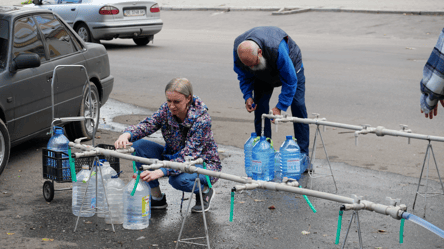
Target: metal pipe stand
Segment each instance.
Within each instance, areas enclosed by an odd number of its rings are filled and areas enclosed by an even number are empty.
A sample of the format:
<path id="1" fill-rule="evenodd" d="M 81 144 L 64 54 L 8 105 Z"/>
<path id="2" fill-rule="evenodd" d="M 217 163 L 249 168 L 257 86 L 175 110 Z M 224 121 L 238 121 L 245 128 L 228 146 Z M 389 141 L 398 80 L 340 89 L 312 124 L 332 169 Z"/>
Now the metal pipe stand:
<path id="1" fill-rule="evenodd" d="M 310 189 L 312 189 L 312 186 L 313 178 L 318 178 L 331 176 L 333 180 L 335 188 L 335 192 L 333 193 L 338 193 L 338 189 L 336 183 L 332 170 L 328 155 L 324 141 L 322 135 L 320 131 L 319 124 L 316 124 L 317 126 L 315 135 L 314 140 L 312 152 L 310 159 L 310 163 L 308 171 L 310 178 Z M 316 158 L 316 153 L 317 137 L 319 133 L 323 147 L 329 167 L 330 170 L 330 174 L 327 174 L 315 173 L 315 170 L 313 168 L 314 162 Z"/>
<path id="2" fill-rule="evenodd" d="M 344 249 L 345 244 L 347 239 L 352 222 L 354 217 L 356 216 L 357 229 L 358 233 L 359 243 L 360 249 L 364 248 L 363 247 L 362 238 L 361 234 L 359 218 L 358 211 L 354 210 L 353 209 L 353 213 L 350 220 L 346 234 L 342 245 L 341 249 Z"/>
<path id="3" fill-rule="evenodd" d="M 209 249 L 210 249 L 210 247 L 208 231 L 205 213 L 205 210 L 203 206 L 203 201 L 201 184 L 199 176 L 197 173 L 197 177 L 194 183 L 189 200 L 189 201 L 186 214 L 185 214 L 177 241 L 175 249 L 176 248 L 177 249 L 180 243 L 192 244 L 194 245 L 205 246 Z M 205 237 L 200 237 L 181 239 L 182 234 L 185 222 L 186 222 L 187 216 L 190 210 L 192 199 L 196 185 L 197 184 L 198 184 L 199 190 L 199 196 L 201 201 L 202 209 L 203 220 L 205 232 Z M 206 237 L 206 244 L 205 244 L 190 242 L 190 240 L 205 239 Z"/>
<path id="4" fill-rule="evenodd" d="M 412 209 L 414 210 L 418 194 L 419 195 L 425 198 L 424 214 L 423 216 L 425 219 L 426 213 L 427 201 L 427 197 L 432 197 L 440 195 L 444 195 L 444 186 L 441 178 L 439 172 L 438 166 L 436 160 L 431 143 L 430 139 L 426 150 L 426 151 L 423 164 L 420 175 L 416 193 L 415 196 Z M 429 169 L 430 155 L 430 151 L 432 155 L 435 165 L 439 179 L 442 189 L 442 193 L 439 192 L 428 192 Z M 425 166 L 427 160 L 427 168 L 426 177 L 425 192 L 419 192 L 419 190 L 422 178 L 423 173 Z M 433 189 L 431 186 L 432 190 L 433 191 Z"/>

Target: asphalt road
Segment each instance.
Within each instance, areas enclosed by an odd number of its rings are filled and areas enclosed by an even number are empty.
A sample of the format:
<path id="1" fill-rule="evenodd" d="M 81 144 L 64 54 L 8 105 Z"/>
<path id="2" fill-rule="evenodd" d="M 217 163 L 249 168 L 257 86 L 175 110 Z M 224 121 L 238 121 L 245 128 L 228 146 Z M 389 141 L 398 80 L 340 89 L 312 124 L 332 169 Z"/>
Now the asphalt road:
<path id="1" fill-rule="evenodd" d="M 131 40 L 119 40 L 103 43 L 108 50 L 116 83 L 112 98 L 152 110 L 157 109 L 164 100 L 163 87 L 173 77 L 184 76 L 192 81 L 195 91 L 209 107 L 213 122 L 213 130 L 222 151 L 224 172 L 243 176 L 241 147 L 252 128 L 252 115 L 246 113 L 232 66 L 232 43 L 236 36 L 251 27 L 261 25 L 276 25 L 287 31 L 301 47 L 306 69 L 307 85 L 307 108 L 332 121 L 354 124 L 366 123 L 397 129 L 399 123 L 408 124 L 414 132 L 441 136 L 440 127 L 444 114 L 431 121 L 424 118 L 419 111 L 419 85 L 422 69 L 441 29 L 442 17 L 426 16 L 376 15 L 341 13 L 310 13 L 276 17 L 264 12 L 162 12 L 165 27 L 149 47 L 136 47 Z M 115 234 L 99 219 L 82 219 L 78 231 L 73 233 L 76 218 L 71 214 L 70 191 L 57 192 L 52 203 L 46 203 L 41 194 L 41 148 L 48 142 L 45 137 L 33 140 L 13 149 L 10 163 L 0 178 L 0 248 L 68 248 L 73 247 L 96 248 L 173 248 L 183 219 L 179 210 L 181 193 L 170 188 L 163 179 L 161 185 L 168 197 L 169 207 L 167 211 L 154 213 L 149 228 L 141 231 L 128 231 L 117 225 Z M 229 222 L 230 191 L 234 183 L 221 180 L 214 186 L 218 194 L 207 217 L 212 248 L 341 248 L 334 244 L 340 204 L 310 197 L 317 211 L 315 215 L 307 206 L 303 198 L 287 193 L 259 190 L 235 194 L 234 222 Z M 387 204 L 385 197 L 399 198 L 411 209 L 421 164 L 424 156 L 426 143 L 414 140 L 410 146 L 403 138 L 377 138 L 370 135 L 360 138 L 359 146 L 355 147 L 353 134 L 328 128 L 324 135 L 340 195 L 347 196 L 357 194 L 377 203 Z M 399 222 L 389 217 L 361 210 L 360 217 L 364 248 L 443 248 L 444 241 L 423 228 L 406 221 L 404 244 L 398 244 Z M 421 216 L 427 211 L 427 219 L 439 227 L 444 227 L 442 200 L 441 196 L 427 199 L 419 198 L 415 214 Z M 204 236 L 200 216 L 191 215 L 186 226 L 186 237 Z M 331 178 L 313 179 L 313 189 L 330 192 L 334 190 Z M 118 134 L 101 130 L 97 143 L 112 143 Z M 347 243 L 347 248 L 359 248 L 355 222 Z M 275 136 L 275 143 L 280 144 L 291 129 L 283 124 Z M 320 173 L 328 171 L 324 160 L 317 160 L 314 167 Z M 344 238 L 351 212 L 344 215 L 341 243 Z M 430 187 L 440 190 L 436 181 L 430 181 Z M 441 151 L 441 145 L 434 143 L 435 153 Z M 306 176 L 302 182 L 304 187 L 309 186 L 309 180 Z M 131 163 L 122 161 L 122 167 L 129 169 Z M 130 173 L 123 177 L 128 182 Z M 42 241 L 44 237 L 55 241 Z M 303 236 L 302 231 L 311 232 Z M 439 163 L 442 155 L 437 155 Z"/>
<path id="2" fill-rule="evenodd" d="M 283 16 L 274 16 L 266 12 L 213 12 L 209 11 L 183 12 L 165 11 L 162 15 L 165 25 L 163 30 L 155 37 L 154 44 L 144 48 L 136 47 L 131 40 L 118 40 L 103 42 L 108 50 L 116 85 L 111 97 L 124 102 L 155 110 L 164 102 L 164 85 L 174 77 L 186 77 L 193 83 L 195 94 L 201 97 L 210 109 L 216 142 L 241 148 L 253 129 L 253 115 L 246 112 L 236 75 L 232 69 L 232 48 L 234 39 L 243 32 L 254 26 L 265 25 L 279 26 L 290 34 L 301 48 L 306 76 L 306 102 L 308 113 L 318 113 L 329 121 L 356 125 L 367 124 L 398 130 L 400 124 L 405 124 L 416 133 L 441 136 L 444 115 L 439 115 L 433 120 L 424 119 L 419 107 L 419 83 L 422 76 L 422 70 L 442 28 L 442 16 L 377 15 L 373 14 L 333 13 L 314 12 Z M 324 137 L 331 159 L 338 162 L 417 177 L 427 145 L 425 141 L 412 140 L 409 146 L 407 139 L 369 135 L 360 137 L 356 147 L 353 133 L 346 130 L 327 128 Z M 281 144 L 287 135 L 293 134 L 291 125 L 283 124 L 278 127 L 278 131 L 273 137 L 275 144 Z M 276 88 L 270 105 L 276 104 L 280 89 Z M 442 144 L 434 144 L 436 152 L 443 149 Z M 444 159 L 438 152 L 438 162 Z M 312 142 L 315 129 L 311 127 Z M 436 171 L 431 175 L 436 178 Z"/>

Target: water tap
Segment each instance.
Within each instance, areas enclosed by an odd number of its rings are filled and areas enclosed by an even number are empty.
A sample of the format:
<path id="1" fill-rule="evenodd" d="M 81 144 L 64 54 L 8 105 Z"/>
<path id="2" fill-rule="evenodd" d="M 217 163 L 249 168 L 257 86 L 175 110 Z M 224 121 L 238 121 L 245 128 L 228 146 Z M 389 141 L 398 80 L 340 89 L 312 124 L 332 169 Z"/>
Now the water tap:
<path id="1" fill-rule="evenodd" d="M 408 133 L 412 133 L 412 130 L 410 129 L 408 129 L 408 125 L 400 124 L 401 129 L 400 131 Z M 408 138 L 408 144 L 410 144 L 410 138 Z"/>

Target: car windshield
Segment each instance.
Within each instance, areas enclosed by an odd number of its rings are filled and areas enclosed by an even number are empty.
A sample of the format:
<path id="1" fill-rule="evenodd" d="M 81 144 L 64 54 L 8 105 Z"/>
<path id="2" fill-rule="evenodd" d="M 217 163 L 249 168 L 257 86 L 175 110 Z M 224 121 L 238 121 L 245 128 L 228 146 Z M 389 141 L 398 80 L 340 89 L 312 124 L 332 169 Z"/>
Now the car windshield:
<path id="1" fill-rule="evenodd" d="M 6 66 L 7 57 L 8 53 L 8 33 L 9 35 L 8 22 L 5 20 L 0 20 L 0 70 L 3 70 Z"/>

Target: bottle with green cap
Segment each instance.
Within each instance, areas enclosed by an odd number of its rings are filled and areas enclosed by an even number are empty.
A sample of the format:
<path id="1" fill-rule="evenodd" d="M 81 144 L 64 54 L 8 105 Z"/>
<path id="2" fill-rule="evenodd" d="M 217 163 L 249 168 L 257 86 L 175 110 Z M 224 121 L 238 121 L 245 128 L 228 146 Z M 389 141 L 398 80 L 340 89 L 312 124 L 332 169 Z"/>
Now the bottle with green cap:
<path id="1" fill-rule="evenodd" d="M 137 182 L 136 180 L 139 174 L 135 173 L 132 180 L 125 186 L 124 191 L 123 200 L 124 204 L 123 213 L 123 228 L 131 230 L 138 230 L 146 228 L 149 226 L 150 208 L 150 189 L 147 184 L 142 181 Z M 134 194 L 132 194 L 134 189 Z"/>
<path id="2" fill-rule="evenodd" d="M 72 211 L 75 216 L 86 217 L 90 217 L 94 216 L 95 212 L 91 207 L 92 194 L 95 186 L 92 185 L 92 181 L 89 180 L 90 175 L 91 171 L 89 169 L 89 165 L 83 165 L 81 171 L 77 175 L 77 181 L 73 182 L 72 197 Z M 88 190 L 85 196 L 84 195 L 88 186 Z M 81 206 L 83 211 L 80 213 Z M 83 200 L 83 205 L 81 204 Z"/>

